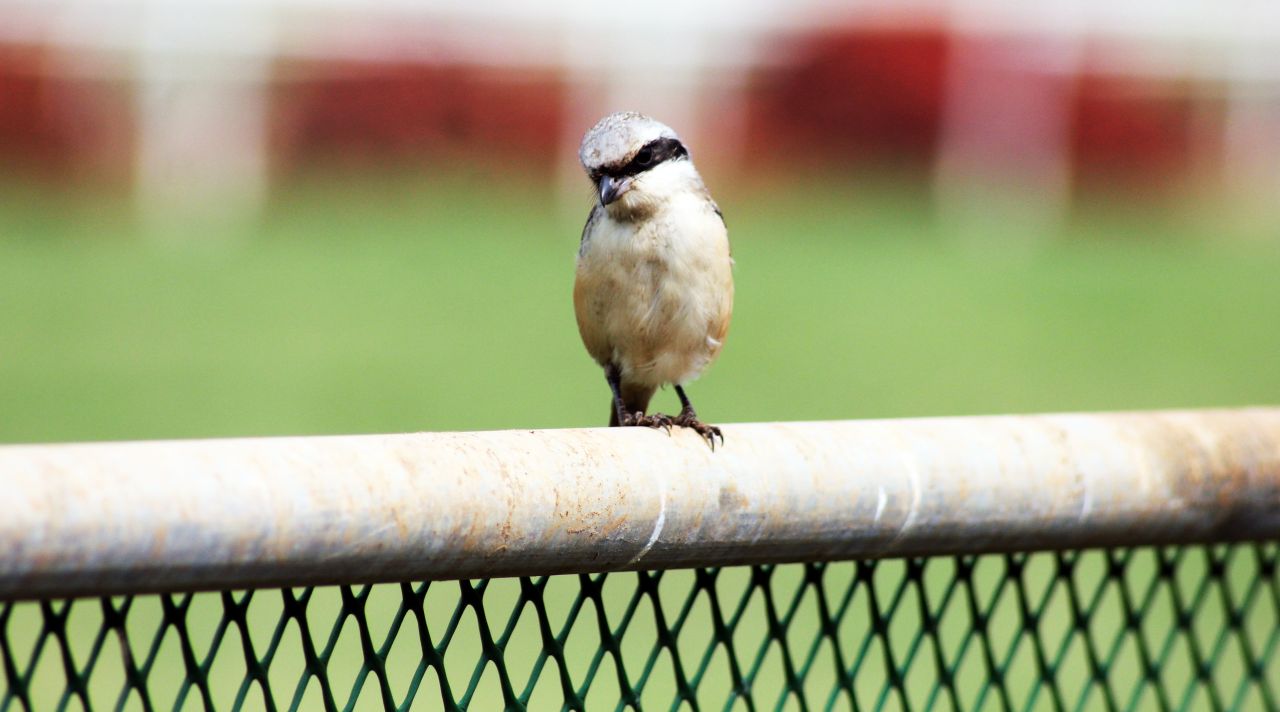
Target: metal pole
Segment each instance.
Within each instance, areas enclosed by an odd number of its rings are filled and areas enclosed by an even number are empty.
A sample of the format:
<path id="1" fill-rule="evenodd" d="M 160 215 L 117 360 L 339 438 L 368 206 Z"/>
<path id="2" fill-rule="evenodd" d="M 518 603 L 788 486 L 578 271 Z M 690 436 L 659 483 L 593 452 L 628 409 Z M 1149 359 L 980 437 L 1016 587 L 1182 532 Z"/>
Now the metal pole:
<path id="1" fill-rule="evenodd" d="M 1233 410 L 728 425 L 725 446 L 713 452 L 692 433 L 641 429 L 518 431 L 0 447 L 0 599 L 116 593 L 475 577 L 993 551 L 1264 539 L 1280 537 L 1280 407 Z"/>

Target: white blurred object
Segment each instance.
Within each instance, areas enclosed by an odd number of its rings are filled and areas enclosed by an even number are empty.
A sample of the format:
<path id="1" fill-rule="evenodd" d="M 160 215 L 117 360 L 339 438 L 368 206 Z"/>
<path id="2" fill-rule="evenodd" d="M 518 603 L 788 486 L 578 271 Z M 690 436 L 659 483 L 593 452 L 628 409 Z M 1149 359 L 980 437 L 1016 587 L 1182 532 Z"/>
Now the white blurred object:
<path id="1" fill-rule="evenodd" d="M 940 218 L 950 231 L 978 243 L 995 235 L 1020 237 L 1018 242 L 1029 246 L 1053 237 L 1068 212 L 1071 194 L 1070 128 L 1071 90 L 1065 77 L 1077 73 L 1080 60 L 1080 36 L 1069 32 L 1030 39 L 1022 36 L 979 37 L 963 29 L 953 35 L 947 75 L 938 157 L 935 167 L 935 195 Z M 1058 19 L 1070 24 L 1070 13 Z"/>
<path id="2" fill-rule="evenodd" d="M 148 5 L 143 18 L 135 63 L 137 132 L 136 165 L 136 200 L 150 233 L 161 239 L 176 240 L 213 234 L 232 234 L 259 213 L 266 196 L 268 172 L 267 147 L 267 84 L 270 78 L 274 34 L 271 9 L 261 5 L 233 5 L 194 13 L 175 2 Z"/>
<path id="3" fill-rule="evenodd" d="M 1280 50 L 1273 42 L 1261 46 L 1252 44 L 1238 48 L 1233 56 L 1234 81 L 1230 82 L 1224 130 L 1222 163 L 1225 192 L 1236 203 L 1234 212 L 1245 223 L 1241 226 L 1252 232 L 1260 229 L 1264 235 L 1280 222 L 1280 87 L 1274 78 L 1280 74 Z"/>

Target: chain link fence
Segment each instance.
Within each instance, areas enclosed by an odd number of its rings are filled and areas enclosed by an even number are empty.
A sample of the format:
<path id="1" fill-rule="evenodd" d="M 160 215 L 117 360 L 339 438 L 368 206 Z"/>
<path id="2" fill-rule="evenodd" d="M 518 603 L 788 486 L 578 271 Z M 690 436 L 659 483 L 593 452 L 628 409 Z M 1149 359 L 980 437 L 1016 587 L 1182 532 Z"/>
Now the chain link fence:
<path id="1" fill-rule="evenodd" d="M 61 709 L 308 710 L 508 709 L 665 710 L 1275 710 L 1280 692 L 1280 548 L 1274 542 L 1225 545 L 1002 554 L 519 578 L 29 601 L 0 604 L 0 711 Z"/>

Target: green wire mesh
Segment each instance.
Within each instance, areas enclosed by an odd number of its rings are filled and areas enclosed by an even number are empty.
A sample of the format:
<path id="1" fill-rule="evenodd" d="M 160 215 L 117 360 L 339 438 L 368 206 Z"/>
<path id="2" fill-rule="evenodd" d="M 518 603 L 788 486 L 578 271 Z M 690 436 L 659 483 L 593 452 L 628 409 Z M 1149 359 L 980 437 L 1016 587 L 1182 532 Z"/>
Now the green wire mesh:
<path id="1" fill-rule="evenodd" d="M 1280 546 L 1269 543 L 953 557 L 449 582 L 140 596 L 0 604 L 0 710 L 90 709 L 445 710 L 533 709 L 764 710 L 1276 710 L 1280 686 Z"/>

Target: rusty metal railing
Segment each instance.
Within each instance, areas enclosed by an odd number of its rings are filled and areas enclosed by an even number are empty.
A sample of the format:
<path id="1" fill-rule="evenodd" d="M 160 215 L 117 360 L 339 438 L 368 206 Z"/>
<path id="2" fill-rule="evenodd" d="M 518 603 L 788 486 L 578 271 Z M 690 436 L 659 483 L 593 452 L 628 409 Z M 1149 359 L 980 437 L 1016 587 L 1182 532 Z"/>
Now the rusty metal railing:
<path id="1" fill-rule="evenodd" d="M 1274 539 L 1280 537 L 1280 408 L 1232 410 L 726 425 L 726 446 L 711 452 L 695 435 L 637 429 L 520 431 L 0 447 L 0 599 L 389 581 L 449 579 L 1027 550 Z"/>

